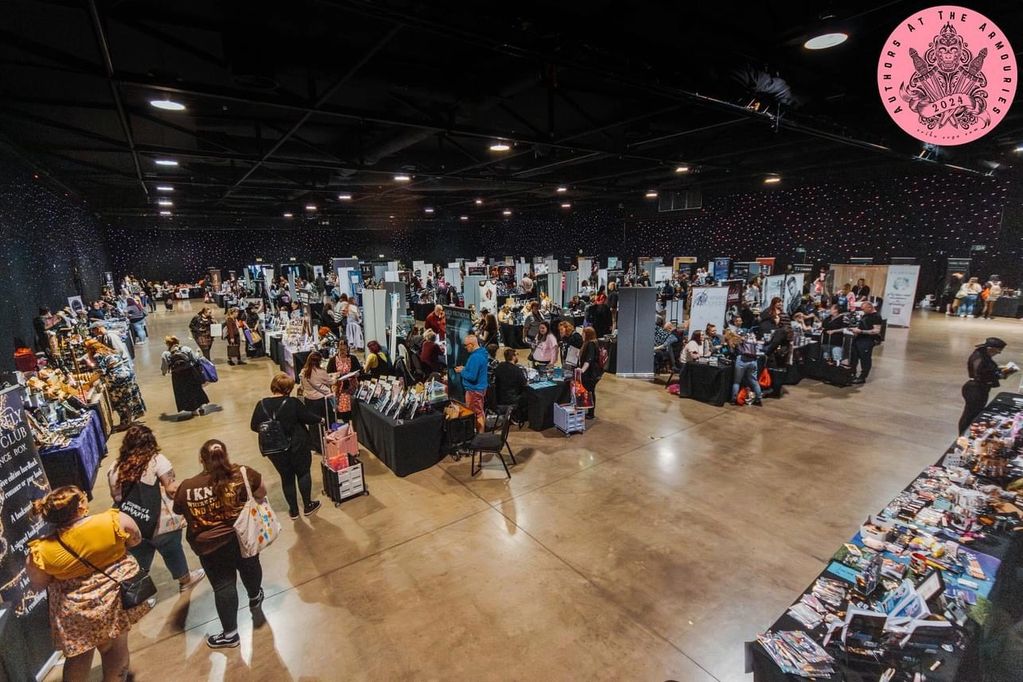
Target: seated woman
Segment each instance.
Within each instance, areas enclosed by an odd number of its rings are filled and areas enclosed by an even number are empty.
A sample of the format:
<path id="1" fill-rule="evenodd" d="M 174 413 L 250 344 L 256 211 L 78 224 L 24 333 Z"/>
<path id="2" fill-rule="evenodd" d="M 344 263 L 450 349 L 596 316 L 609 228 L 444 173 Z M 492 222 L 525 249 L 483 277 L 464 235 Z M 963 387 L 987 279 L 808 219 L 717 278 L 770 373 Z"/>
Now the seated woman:
<path id="1" fill-rule="evenodd" d="M 705 356 L 704 353 L 703 333 L 697 329 L 692 335 L 690 340 L 683 349 L 681 356 L 682 362 L 688 362 L 695 361 Z"/>
<path id="2" fill-rule="evenodd" d="M 364 374 L 370 377 L 375 378 L 391 374 L 393 370 L 389 356 L 375 339 L 367 343 L 367 351 L 364 369 Z"/>
<path id="3" fill-rule="evenodd" d="M 419 355 L 420 361 L 424 369 L 428 374 L 437 373 L 443 373 L 446 368 L 446 363 L 444 349 L 437 341 L 437 334 L 432 330 L 427 330 L 423 336 L 424 340 Z"/>
<path id="4" fill-rule="evenodd" d="M 807 321 L 806 316 L 803 312 L 796 311 L 792 318 L 792 324 L 793 328 L 800 326 L 803 332 L 811 332 L 813 328 L 811 324 Z"/>

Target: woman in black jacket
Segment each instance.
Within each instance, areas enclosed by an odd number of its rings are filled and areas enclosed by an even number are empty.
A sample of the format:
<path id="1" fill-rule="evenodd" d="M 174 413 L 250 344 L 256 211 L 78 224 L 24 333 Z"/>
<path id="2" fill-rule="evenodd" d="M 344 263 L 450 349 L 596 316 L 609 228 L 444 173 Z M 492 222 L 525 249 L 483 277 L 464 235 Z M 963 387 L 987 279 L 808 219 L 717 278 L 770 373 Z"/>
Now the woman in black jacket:
<path id="1" fill-rule="evenodd" d="M 322 504 L 312 497 L 310 440 L 307 425 L 317 425 L 323 421 L 323 416 L 315 414 L 303 405 L 301 401 L 290 396 L 295 384 L 294 378 L 279 372 L 270 383 L 272 396 L 261 400 L 256 404 L 250 422 L 251 431 L 257 432 L 261 423 L 274 419 L 279 422 L 290 442 L 289 450 L 267 456 L 281 477 L 283 491 L 289 507 L 289 516 L 293 521 L 299 517 L 298 497 L 296 492 L 301 495 L 303 503 L 302 513 L 306 516 L 314 514 Z"/>
<path id="2" fill-rule="evenodd" d="M 596 386 L 603 374 L 603 368 L 600 364 L 599 357 L 599 346 L 595 332 L 591 326 L 583 329 L 583 342 L 579 357 L 579 363 L 578 367 L 582 374 L 581 380 L 584 387 L 590 394 L 592 398 L 592 408 L 587 413 L 585 419 L 595 419 L 596 397 Z"/>

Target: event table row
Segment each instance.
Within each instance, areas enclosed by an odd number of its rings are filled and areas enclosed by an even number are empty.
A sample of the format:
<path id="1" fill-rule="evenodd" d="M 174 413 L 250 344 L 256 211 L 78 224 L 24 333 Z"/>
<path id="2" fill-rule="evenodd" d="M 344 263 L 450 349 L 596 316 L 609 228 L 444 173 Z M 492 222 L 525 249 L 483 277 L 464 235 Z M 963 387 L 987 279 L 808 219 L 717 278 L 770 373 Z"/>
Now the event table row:
<path id="1" fill-rule="evenodd" d="M 731 391 L 734 379 L 734 364 L 714 364 L 699 362 L 682 363 L 679 373 L 679 398 L 688 398 L 718 406 L 722 406 L 731 400 Z M 779 399 L 783 396 L 783 387 L 786 383 L 787 371 L 783 368 L 768 368 L 771 379 L 771 390 L 765 392 L 765 397 Z M 762 356 L 758 360 L 758 376 L 764 365 L 764 360 Z"/>
<path id="2" fill-rule="evenodd" d="M 93 410 L 85 411 L 86 424 L 82 431 L 65 446 L 45 448 L 39 451 L 40 460 L 51 488 L 67 485 L 74 485 L 86 492 L 90 500 L 101 460 L 107 453 L 106 439 L 99 414 Z"/>

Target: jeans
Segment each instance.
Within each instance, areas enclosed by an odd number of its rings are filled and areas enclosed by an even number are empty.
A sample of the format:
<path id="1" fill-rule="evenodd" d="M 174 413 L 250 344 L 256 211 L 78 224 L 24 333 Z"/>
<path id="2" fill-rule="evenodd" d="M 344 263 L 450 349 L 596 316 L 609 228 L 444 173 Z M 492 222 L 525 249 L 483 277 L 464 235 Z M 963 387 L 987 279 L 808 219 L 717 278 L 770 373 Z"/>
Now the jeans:
<path id="1" fill-rule="evenodd" d="M 211 553 L 198 556 L 214 591 L 216 609 L 224 631 L 228 633 L 236 631 L 239 603 L 236 581 L 239 574 L 250 599 L 257 597 L 261 589 L 262 571 L 258 555 L 247 558 L 242 557 L 236 535 L 232 534 L 228 543 Z"/>
<path id="2" fill-rule="evenodd" d="M 762 397 L 762 390 L 757 379 L 757 372 L 758 364 L 755 359 L 749 360 L 738 357 L 735 362 L 733 375 L 732 396 L 733 402 L 737 397 L 740 389 L 740 385 L 744 383 L 754 391 L 755 397 L 759 401 Z"/>
<path id="3" fill-rule="evenodd" d="M 186 576 L 189 572 L 187 561 L 182 546 L 182 530 L 179 530 L 157 535 L 150 539 L 143 538 L 140 544 L 128 550 L 143 569 L 149 570 L 152 564 L 155 552 L 159 552 L 166 566 L 173 578 L 180 579 Z"/>
<path id="4" fill-rule="evenodd" d="M 839 363 L 842 361 L 843 353 L 843 345 L 833 345 L 831 346 L 824 346 L 823 349 L 826 357 L 829 353 L 834 363 Z"/>
<path id="5" fill-rule="evenodd" d="M 308 445 L 303 445 L 301 451 L 297 452 L 291 451 L 267 456 L 281 477 L 282 483 L 282 490 L 288 504 L 290 515 L 296 515 L 299 511 L 296 487 L 297 481 L 297 492 L 300 493 L 304 504 L 308 506 L 312 501 L 311 464 L 312 458 Z M 305 434 L 299 432 L 297 437 L 301 437 Z"/>
<path id="6" fill-rule="evenodd" d="M 135 338 L 137 341 L 142 342 L 147 340 L 146 327 L 144 319 L 142 320 L 129 322 L 134 332 Z"/>
<path id="7" fill-rule="evenodd" d="M 958 316 L 963 317 L 974 315 L 974 309 L 979 297 L 978 295 L 967 295 L 961 302 L 958 311 Z"/>

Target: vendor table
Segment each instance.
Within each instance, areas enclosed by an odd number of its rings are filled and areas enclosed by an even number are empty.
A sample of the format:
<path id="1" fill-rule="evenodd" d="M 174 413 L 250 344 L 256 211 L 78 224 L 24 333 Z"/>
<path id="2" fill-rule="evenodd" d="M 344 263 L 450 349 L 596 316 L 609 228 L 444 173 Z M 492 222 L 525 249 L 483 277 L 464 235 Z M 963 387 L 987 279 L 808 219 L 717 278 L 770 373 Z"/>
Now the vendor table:
<path id="1" fill-rule="evenodd" d="M 529 348 L 528 344 L 522 343 L 523 329 L 523 325 L 502 324 L 498 326 L 501 336 L 502 344 L 507 347 L 517 349 L 522 349 Z"/>
<path id="2" fill-rule="evenodd" d="M 1022 299 L 1019 297 L 1000 296 L 995 302 L 992 309 L 993 315 L 999 317 L 1019 318 L 1023 312 L 1020 305 Z"/>
<path id="3" fill-rule="evenodd" d="M 948 651 L 935 647 L 919 655 L 917 665 L 904 669 L 902 673 L 924 671 L 927 682 L 987 680 L 991 682 L 1017 680 L 1019 671 L 999 648 L 1007 639 L 1004 629 L 995 625 L 1000 621 L 1014 621 L 1023 616 L 1023 582 L 1015 573 L 1023 560 L 1023 533 L 989 531 L 966 547 L 978 558 L 986 573 L 993 576 L 993 583 L 987 596 L 989 605 L 985 610 L 989 628 L 985 630 L 969 619 L 964 628 L 965 645 Z M 889 664 L 879 665 L 853 659 L 844 659 L 832 652 L 836 659 L 834 676 L 814 679 L 850 682 L 874 682 Z M 758 642 L 747 643 L 754 682 L 778 682 L 809 679 L 783 673 Z M 1000 393 L 977 419 L 984 420 L 991 409 L 1023 409 L 1023 394 Z M 803 624 L 786 613 L 768 628 L 771 632 L 806 630 Z M 825 627 L 819 626 L 809 633 L 820 643 Z M 835 575 L 826 571 L 820 576 L 835 579 Z M 850 541 L 856 543 L 859 533 Z M 918 478 L 928 475 L 924 471 Z"/>
<path id="4" fill-rule="evenodd" d="M 730 400 L 734 369 L 732 365 L 722 365 L 716 366 L 704 363 L 694 362 L 688 362 L 683 364 L 679 374 L 679 398 L 689 398 L 714 405 L 721 406 Z"/>
<path id="5" fill-rule="evenodd" d="M 41 462 L 50 484 L 51 488 L 67 485 L 74 485 L 86 492 L 91 501 L 92 491 L 99 468 L 99 462 L 107 453 L 106 441 L 99 415 L 90 410 L 86 413 L 88 422 L 82 432 L 66 446 L 43 449 L 39 453 Z"/>
<path id="6" fill-rule="evenodd" d="M 272 361 L 279 366 L 281 365 L 281 349 L 282 345 L 281 340 L 281 335 L 277 333 L 266 333 L 265 338 L 269 339 L 268 346 L 268 353 Z"/>
<path id="7" fill-rule="evenodd" d="M 535 431 L 541 431 L 554 427 L 553 407 L 555 403 L 563 404 L 569 401 L 569 381 L 562 380 L 527 384 L 526 395 L 528 420 L 530 428 Z"/>
<path id="8" fill-rule="evenodd" d="M 353 418 L 359 443 L 369 450 L 399 477 L 430 468 L 444 457 L 441 448 L 443 439 L 444 417 L 440 412 L 428 413 L 400 423 L 361 401 L 352 400 Z"/>
<path id="9" fill-rule="evenodd" d="M 849 386 L 854 374 L 849 368 L 827 363 L 824 356 L 823 345 L 819 342 L 813 342 L 793 349 L 793 362 L 789 369 L 790 376 L 788 382 L 790 384 L 796 383 L 803 378 L 809 378 L 840 386 Z"/>

